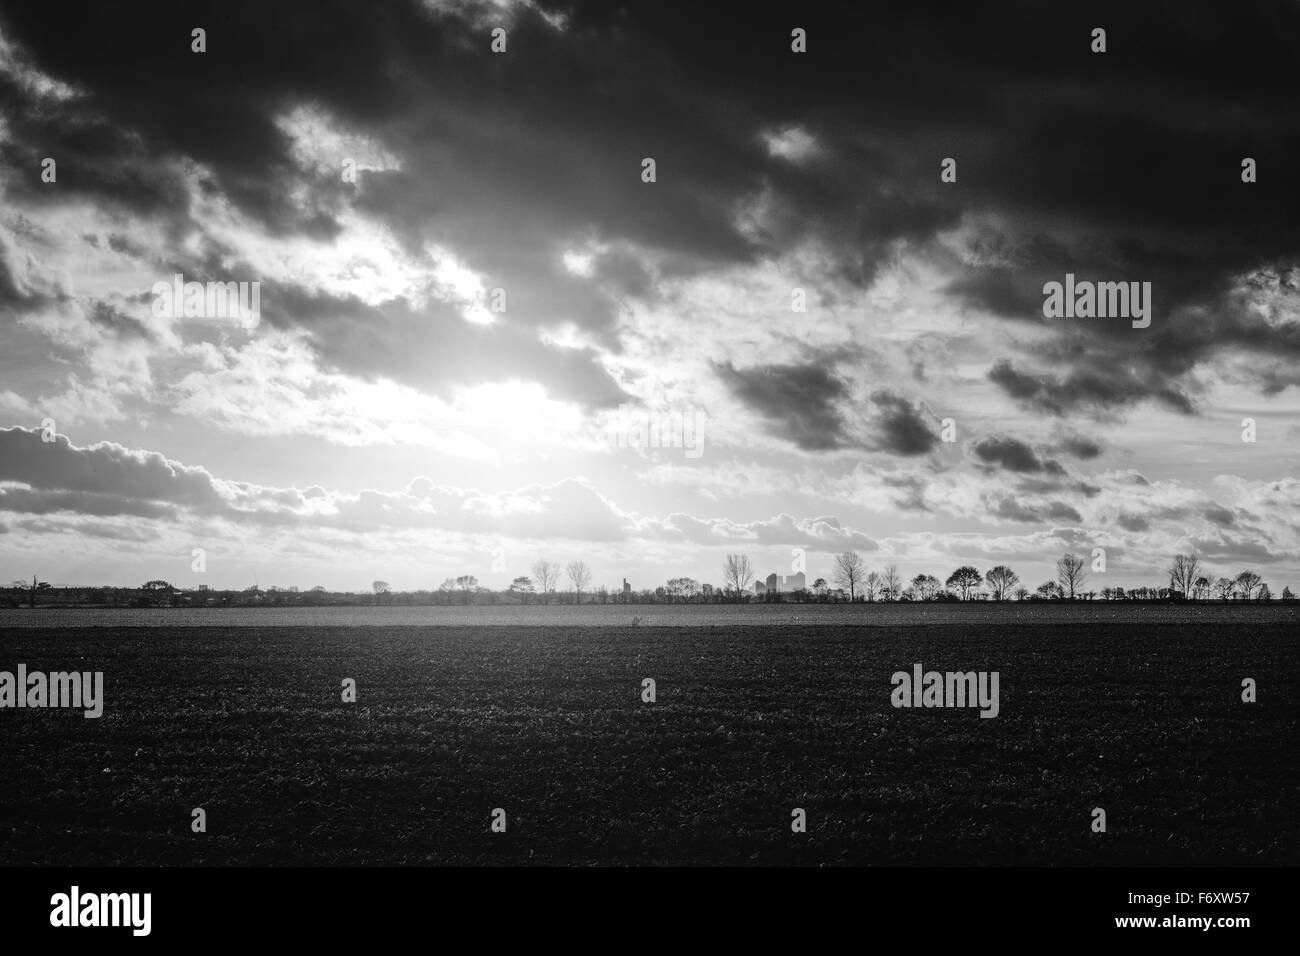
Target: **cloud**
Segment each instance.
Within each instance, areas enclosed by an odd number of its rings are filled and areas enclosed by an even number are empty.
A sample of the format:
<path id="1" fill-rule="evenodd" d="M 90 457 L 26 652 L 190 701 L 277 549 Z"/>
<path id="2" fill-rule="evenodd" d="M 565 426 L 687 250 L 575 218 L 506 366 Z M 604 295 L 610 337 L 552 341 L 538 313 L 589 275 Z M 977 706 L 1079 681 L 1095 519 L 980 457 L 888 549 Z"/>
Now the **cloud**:
<path id="1" fill-rule="evenodd" d="M 1032 523 L 1045 523 L 1054 520 L 1067 520 L 1078 522 L 1083 520 L 1079 512 L 1065 502 L 1053 501 L 1042 504 L 1036 504 L 1024 501 L 1009 495 L 991 495 L 989 498 L 990 512 L 993 516 L 1015 522 Z"/>
<path id="2" fill-rule="evenodd" d="M 873 393 L 871 398 L 877 409 L 877 416 L 872 424 L 873 435 L 869 448 L 905 456 L 916 456 L 925 454 L 932 450 L 939 441 L 939 437 L 931 428 L 930 421 L 914 403 L 897 394 L 882 390 Z"/>
<path id="3" fill-rule="evenodd" d="M 219 510 L 225 502 L 212 477 L 206 470 L 176 463 L 155 452 L 134 451 L 113 443 L 103 442 L 83 447 L 74 446 L 65 435 L 56 435 L 54 442 L 44 442 L 39 429 L 9 428 L 0 430 L 0 481 L 24 483 L 35 492 L 72 492 L 87 493 L 120 502 L 123 507 L 137 507 L 140 502 L 161 502 L 200 509 Z M 94 513 L 109 513 L 101 508 Z"/>
<path id="4" fill-rule="evenodd" d="M 1062 439 L 1058 446 L 1063 452 L 1076 458 L 1086 460 L 1098 457 L 1103 452 L 1103 446 L 1098 440 L 1084 436 L 1075 435 Z"/>
<path id="5" fill-rule="evenodd" d="M 1118 524 L 1127 531 L 1140 532 L 1148 530 L 1150 526 L 1150 522 L 1145 518 L 1139 515 L 1127 514 L 1127 513 L 1119 516 L 1117 520 Z"/>
<path id="6" fill-rule="evenodd" d="M 1155 388 L 1130 367 L 1117 367 L 1106 370 L 1075 370 L 1060 378 L 1047 374 L 1035 374 L 1016 370 L 1008 360 L 1002 358 L 988 372 L 989 380 L 1001 386 L 1007 394 L 1030 407 L 1059 416 L 1078 410 L 1108 411 L 1130 407 L 1148 399 L 1154 399 L 1171 409 L 1186 414 L 1194 412 L 1193 400 L 1173 386 Z"/>
<path id="7" fill-rule="evenodd" d="M 1008 437 L 990 437 L 977 440 L 970 448 L 979 460 L 988 465 L 998 466 L 1005 470 L 1018 473 L 1031 473 L 1035 474 L 1045 472 L 1063 476 L 1064 470 L 1058 462 L 1050 459 L 1042 460 L 1030 446 L 1016 439 Z"/>
<path id="8" fill-rule="evenodd" d="M 142 322 L 120 311 L 107 302 L 98 301 L 93 304 L 88 316 L 91 322 L 106 329 L 122 338 L 150 338 L 153 334 Z"/>
<path id="9" fill-rule="evenodd" d="M 1232 527 L 1235 523 L 1235 517 L 1231 511 L 1218 505 L 1212 505 L 1204 510 L 1202 514 L 1208 520 L 1219 526 L 1226 527 Z"/>
<path id="10" fill-rule="evenodd" d="M 643 533 L 666 540 L 685 540 L 702 546 L 731 545 L 799 546 L 830 552 L 846 550 L 873 551 L 880 549 L 879 543 L 864 533 L 844 526 L 839 519 L 829 516 L 802 519 L 783 513 L 771 518 L 748 522 L 737 522 L 726 519 L 702 518 L 682 513 L 674 513 L 661 520 L 650 520 L 643 523 Z"/>
<path id="11" fill-rule="evenodd" d="M 822 365 L 770 365 L 739 369 L 729 362 L 715 364 L 713 368 L 733 395 L 767 422 L 773 435 L 808 451 L 823 451 L 843 447 L 849 439 L 837 405 L 849 395 L 845 383 Z"/>

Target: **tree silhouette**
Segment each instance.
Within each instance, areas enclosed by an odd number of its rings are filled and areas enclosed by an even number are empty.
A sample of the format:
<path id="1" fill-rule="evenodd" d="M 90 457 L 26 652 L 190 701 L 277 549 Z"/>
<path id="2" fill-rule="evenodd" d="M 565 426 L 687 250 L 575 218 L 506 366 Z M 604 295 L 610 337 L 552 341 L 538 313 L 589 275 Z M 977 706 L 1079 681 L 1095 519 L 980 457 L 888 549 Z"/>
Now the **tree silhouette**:
<path id="1" fill-rule="evenodd" d="M 1261 576 L 1253 571 L 1248 570 L 1240 573 L 1236 579 L 1236 587 L 1245 600 L 1251 600 L 1256 590 L 1263 586 L 1263 582 Z"/>
<path id="2" fill-rule="evenodd" d="M 891 564 L 885 570 L 882 582 L 882 596 L 888 601 L 897 601 L 901 594 L 902 588 L 902 581 L 896 565 Z"/>
<path id="3" fill-rule="evenodd" d="M 1055 581 L 1047 581 L 1037 587 L 1036 594 L 1041 598 L 1050 600 L 1061 599 L 1064 595 L 1064 591 L 1061 585 Z"/>
<path id="4" fill-rule="evenodd" d="M 1056 563 L 1057 581 L 1062 590 L 1069 599 L 1073 600 L 1076 596 L 1086 578 L 1083 559 L 1072 553 L 1067 553 Z"/>
<path id="5" fill-rule="evenodd" d="M 1196 554 L 1176 554 L 1167 572 L 1171 589 L 1181 592 L 1187 598 L 1192 598 L 1194 588 L 1200 572 L 1200 559 Z"/>
<path id="6" fill-rule="evenodd" d="M 679 577 L 668 580 L 665 589 L 667 594 L 671 601 L 676 602 L 677 600 L 690 601 L 699 590 L 699 583 L 689 577 Z"/>
<path id="7" fill-rule="evenodd" d="M 985 579 L 991 588 L 993 600 L 999 602 L 1007 600 L 1015 587 L 1019 582 L 1019 576 L 1007 566 L 1000 565 L 992 568 L 987 572 Z"/>
<path id="8" fill-rule="evenodd" d="M 753 579 L 753 572 L 747 555 L 730 554 L 724 559 L 723 572 L 724 588 L 735 596 L 738 601 L 741 595 L 748 590 L 750 584 Z"/>
<path id="9" fill-rule="evenodd" d="M 865 575 L 865 568 L 859 555 L 854 552 L 843 552 L 834 558 L 834 578 L 838 586 L 849 591 L 850 601 L 855 601 L 859 587 Z"/>
<path id="10" fill-rule="evenodd" d="M 940 586 L 939 580 L 931 574 L 919 574 L 911 581 L 911 587 L 918 599 L 924 601 L 932 600 L 938 593 Z"/>
<path id="11" fill-rule="evenodd" d="M 591 573 L 584 561 L 576 560 L 569 563 L 566 569 L 570 581 L 573 585 L 575 592 L 575 601 L 580 605 L 583 592 L 590 582 Z"/>
<path id="12" fill-rule="evenodd" d="M 456 588 L 461 592 L 462 598 L 462 602 L 467 605 L 471 603 L 472 593 L 478 589 L 478 581 L 476 577 L 472 575 L 460 575 L 455 580 Z"/>
<path id="13" fill-rule="evenodd" d="M 972 566 L 962 566 L 953 571 L 946 581 L 946 586 L 959 588 L 964 601 L 969 599 L 970 591 L 980 585 L 983 579 L 979 571 Z"/>
<path id="14" fill-rule="evenodd" d="M 544 603 L 549 603 L 550 596 L 554 594 L 559 580 L 560 566 L 542 558 L 534 563 L 531 569 L 532 574 L 535 579 Z"/>

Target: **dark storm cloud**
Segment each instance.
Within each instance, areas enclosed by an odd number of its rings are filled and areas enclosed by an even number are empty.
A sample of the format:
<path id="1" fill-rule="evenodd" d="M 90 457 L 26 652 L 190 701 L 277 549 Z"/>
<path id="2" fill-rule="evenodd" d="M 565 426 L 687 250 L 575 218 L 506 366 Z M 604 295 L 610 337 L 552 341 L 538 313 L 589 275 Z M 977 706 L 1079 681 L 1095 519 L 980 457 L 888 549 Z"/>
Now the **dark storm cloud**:
<path id="1" fill-rule="evenodd" d="M 14 5 L 3 13 L 3 27 L 39 67 L 88 96 L 42 111 L 12 82 L 0 91 L 15 143 L 2 158 L 30 170 L 44 148 L 60 152 L 60 195 L 79 192 L 184 224 L 189 201 L 170 158 L 193 157 L 213 171 L 211 185 L 272 232 L 332 240 L 342 204 L 351 202 L 397 229 L 411 248 L 437 241 L 512 295 L 512 311 L 501 323 L 521 335 L 572 321 L 613 349 L 617 299 L 653 293 L 635 261 L 612 263 L 587 284 L 565 274 L 558 257 L 567 244 L 593 236 L 650 251 L 668 275 L 761 260 L 808 236 L 824 240 L 841 280 L 867 285 L 901 240 L 925 249 L 936 234 L 964 222 L 984 224 L 976 248 L 997 254 L 959 266 L 954 298 L 1017 320 L 1041 322 L 1042 282 L 1064 275 L 1152 282 L 1156 317 L 1147 331 L 1098 320 L 1054 327 L 1071 346 L 1035 349 L 1030 370 L 1004 363 L 990 377 L 1010 393 L 1044 412 L 1118 412 L 1150 398 L 1190 412 L 1189 371 L 1227 348 L 1282 360 L 1300 357 L 1296 323 L 1268 323 L 1229 290 L 1233 275 L 1297 258 L 1300 185 L 1287 171 L 1300 146 L 1300 3 L 1272 0 L 1236 7 L 1183 3 L 830 4 L 809 8 L 746 2 L 633 4 L 544 0 L 563 30 L 523 7 L 511 13 L 508 54 L 489 54 L 487 28 L 503 13 L 437 14 L 414 2 L 389 4 L 228 2 L 180 6 L 159 0 L 52 17 L 38 4 Z M 402 162 L 402 170 L 364 174 L 354 192 L 329 171 L 301 169 L 275 119 L 299 104 L 318 107 L 344 128 L 372 137 Z M 801 163 L 769 155 L 758 133 L 794 125 L 807 129 L 822 149 Z M 1297 374 L 1273 361 L 1255 369 L 1261 387 L 1277 391 L 1297 383 Z M 741 230 L 736 211 L 761 194 L 766 212 L 758 227 Z M 1259 160 L 1259 183 L 1240 182 L 1240 160 L 1248 154 Z M 208 53 L 191 54 L 189 33 L 196 24 L 208 30 Z M 641 184 L 638 164 L 648 155 L 658 162 L 658 183 Z M 789 29 L 807 28 L 809 53 L 790 53 Z M 1108 53 L 1088 51 L 1094 25 L 1108 28 Z M 958 183 L 939 183 L 939 160 L 958 160 Z M 22 181 L 33 202 L 46 195 L 34 175 Z"/>
<path id="2" fill-rule="evenodd" d="M 1066 503 L 1059 501 L 1053 501 L 1047 507 L 1045 513 L 1049 519 L 1065 519 L 1077 522 L 1082 520 L 1080 513 L 1071 506 Z"/>
<path id="3" fill-rule="evenodd" d="M 1136 532 L 1142 532 L 1149 529 L 1150 523 L 1146 518 L 1139 515 L 1126 514 L 1120 515 L 1117 519 L 1117 523 L 1126 530 Z"/>
<path id="4" fill-rule="evenodd" d="M 988 437 L 977 441 L 970 448 L 979 460 L 987 465 L 996 466 L 1008 471 L 1019 473 L 1043 473 L 1063 475 L 1065 471 L 1059 463 L 1051 459 L 1043 460 L 1029 445 L 1016 439 L 1008 437 Z"/>
<path id="5" fill-rule="evenodd" d="M 15 488 L 0 488 L 0 510 L 31 514 L 51 514 L 65 512 L 73 512 L 83 515 L 105 516 L 124 515 L 148 518 L 175 518 L 178 510 L 173 506 L 153 502 L 85 492 L 38 490 Z"/>
<path id="6" fill-rule="evenodd" d="M 849 394 L 845 383 L 821 365 L 771 365 L 740 369 L 728 362 L 714 364 L 715 371 L 734 396 L 769 423 L 774 436 L 791 442 L 801 449 L 816 451 L 843 447 L 847 441 L 843 420 L 837 406 Z"/>
<path id="7" fill-rule="evenodd" d="M 844 417 L 850 394 L 847 384 L 826 366 L 831 356 L 823 354 L 817 362 L 805 364 L 777 364 L 738 369 L 730 362 L 713 364 L 714 370 L 732 394 L 769 424 L 772 434 L 808 451 L 825 451 L 849 447 L 904 456 L 919 456 L 930 452 L 940 439 L 931 426 L 932 418 L 908 398 L 883 389 L 870 394 L 870 406 L 862 410 L 862 432 L 850 429 Z"/>
<path id="8" fill-rule="evenodd" d="M 202 468 L 180 465 L 155 452 L 134 451 L 112 443 L 100 443 L 84 447 L 73 446 L 66 436 L 56 435 L 51 443 L 43 441 L 40 429 L 9 428 L 0 430 L 0 482 L 15 482 L 30 486 L 31 491 L 22 493 L 25 510 L 48 511 L 56 505 L 99 515 L 118 513 L 150 515 L 155 503 L 180 505 L 215 512 L 226 508 L 210 474 Z"/>
<path id="9" fill-rule="evenodd" d="M 870 396 L 879 411 L 873 424 L 873 441 L 870 448 L 905 456 L 916 456 L 928 453 L 939 441 L 939 437 L 933 430 L 929 419 L 914 403 L 899 395 L 885 391 L 879 391 Z"/>
<path id="10" fill-rule="evenodd" d="M 1053 520 L 1067 520 L 1079 522 L 1083 519 L 1076 509 L 1064 502 L 1055 501 L 1042 505 L 1033 504 L 1008 496 L 992 496 L 988 499 L 989 513 L 995 517 L 1022 523 L 1041 523 Z"/>
<path id="11" fill-rule="evenodd" d="M 1040 476 L 1022 477 L 1015 484 L 1016 491 L 1023 494 L 1044 495 L 1051 493 L 1066 493 L 1079 494 L 1089 498 L 1096 497 L 1100 492 L 1100 487 L 1083 481 L 1069 478 L 1062 469 L 1061 474 L 1045 470 Z"/>
<path id="12" fill-rule="evenodd" d="M 498 322 L 487 325 L 466 322 L 453 306 L 434 301 L 415 309 L 399 298 L 373 307 L 353 297 L 309 292 L 298 287 L 275 285 L 264 292 L 263 320 L 272 327 L 302 328 L 325 366 L 370 379 L 386 377 L 425 391 L 438 391 L 450 385 L 473 385 L 513 379 L 535 381 L 545 386 L 552 395 L 594 407 L 615 405 L 628 397 L 598 364 L 589 348 L 552 348 L 510 324 Z"/>
<path id="13" fill-rule="evenodd" d="M 1075 435 L 1064 438 L 1059 444 L 1059 449 L 1065 453 L 1079 459 L 1088 460 L 1098 457 L 1103 452 L 1103 445 L 1097 440 L 1083 435 Z"/>
<path id="14" fill-rule="evenodd" d="M 1222 527 L 1232 527 L 1235 523 L 1235 519 L 1233 513 L 1229 510 L 1216 504 L 1213 504 L 1204 510 L 1203 515 L 1206 519 Z"/>
<path id="15" fill-rule="evenodd" d="M 92 323 L 125 338 L 150 338 L 151 334 L 145 325 L 138 320 L 125 314 L 108 303 L 101 301 L 95 301 L 88 314 Z"/>
<path id="16" fill-rule="evenodd" d="M 472 79 L 475 69 L 493 71 L 484 30 L 406 3 L 361 15 L 347 4 L 242 9 L 239 3 L 178 11 L 166 4 L 145 4 L 73 18 L 53 32 L 48 18 L 27 18 L 24 11 L 7 11 L 0 22 L 42 70 L 91 94 L 58 104 L 25 102 L 21 86 L 10 82 L 0 93 L 13 108 L 11 162 L 34 173 L 10 186 L 34 203 L 81 196 L 162 220 L 177 239 L 203 227 L 191 219 L 192 200 L 178 175 L 182 156 L 197 159 L 213 172 L 205 191 L 219 191 L 274 235 L 296 234 L 328 242 L 339 233 L 333 214 L 359 191 L 361 206 L 393 224 L 414 248 L 426 239 L 442 242 L 508 294 L 509 306 L 491 333 L 467 328 L 438 303 L 420 315 L 395 302 L 382 322 L 332 321 L 262 299 L 267 312 L 301 321 L 328 363 L 364 374 L 390 374 L 433 393 L 457 383 L 521 378 L 542 381 L 556 397 L 607 406 L 625 397 L 588 350 L 545 346 L 537 332 L 568 322 L 595 329 L 610 325 L 616 305 L 612 296 L 562 271 L 559 240 L 590 226 L 583 197 L 600 193 L 566 149 L 599 156 L 600 131 L 590 128 L 590 143 L 567 143 L 560 128 L 553 146 L 534 153 L 520 142 L 521 85 L 507 76 L 483 84 Z M 358 190 L 343 186 L 338 171 L 301 168 L 276 120 L 298 105 L 321 106 L 345 128 L 371 135 L 419 169 L 418 175 L 365 174 Z M 652 216 L 707 244 L 723 220 L 699 211 L 675 218 L 661 197 Z M 184 255 L 156 264 L 163 274 L 184 270 L 192 278 L 231 278 L 226 250 L 212 249 L 207 256 L 218 269 L 187 269 Z M 512 43 L 525 48 L 530 33 L 543 42 L 556 32 L 533 17 L 512 27 Z M 53 153 L 60 161 L 58 189 L 41 188 L 39 157 Z M 637 288 L 631 264 L 613 259 L 609 272 L 613 286 Z M 190 52 L 190 31 L 196 23 L 208 30 L 208 53 Z M 114 47 L 147 50 L 127 70 Z M 384 124 L 403 114 L 409 118 L 403 136 L 385 131 Z M 564 171 L 560 193 L 540 165 Z M 364 336 L 379 331 L 374 355 Z M 630 166 L 630 181 L 637 181 L 639 153 Z M 484 130 L 485 115 L 501 125 Z M 685 241 L 681 253 L 700 252 Z"/>
<path id="17" fill-rule="evenodd" d="M 140 259 L 146 257 L 146 250 L 134 242 L 128 237 L 116 234 L 110 234 L 107 239 L 107 244 L 110 249 L 125 256 Z"/>
<path id="18" fill-rule="evenodd" d="M 890 496 L 890 501 L 894 508 L 901 511 L 927 512 L 931 510 L 925 502 L 925 494 L 929 482 L 920 476 L 901 473 L 887 473 L 879 476 L 880 482 L 887 487 L 894 489 L 899 493 Z"/>
<path id="19" fill-rule="evenodd" d="M 1082 353 L 1060 349 L 1039 358 L 1053 370 L 1033 392 L 1044 410 L 1120 410 L 1150 398 L 1184 412 L 1194 407 L 1184 378 L 1195 365 L 1231 348 L 1293 359 L 1300 357 L 1300 326 L 1265 322 L 1228 288 L 1234 275 L 1298 256 L 1300 241 L 1292 225 L 1300 211 L 1300 185 L 1286 171 L 1300 144 L 1299 4 L 1277 0 L 1230 12 L 1209 4 L 1012 4 L 955 8 L 922 3 L 886 10 L 826 5 L 768 16 L 752 5 L 717 12 L 731 40 L 721 49 L 707 27 L 684 31 L 679 20 L 582 3 L 575 24 L 637 26 L 665 44 L 677 38 L 685 77 L 734 92 L 751 82 L 766 118 L 801 122 L 824 144 L 831 159 L 791 184 L 774 177 L 778 196 L 800 209 L 802 229 L 838 240 L 842 274 L 868 282 L 883 247 L 893 238 L 926 239 L 960 213 L 988 214 L 987 239 L 1000 247 L 1002 264 L 967 266 L 949 291 L 959 299 L 1008 317 L 1042 322 L 1042 282 L 1073 272 L 1082 277 L 1153 282 L 1156 322 L 1147 332 L 1096 322 L 1061 333 L 1091 343 Z M 808 57 L 773 57 L 772 23 L 784 20 L 809 29 Z M 1293 363 L 1256 368 L 1258 387 L 1272 392 L 1300 383 Z M 1240 181 L 1240 160 L 1248 154 L 1273 173 L 1248 186 Z M 958 184 L 936 188 L 939 157 L 958 159 Z M 1097 56 L 1087 48 L 1094 24 L 1108 28 L 1109 51 Z M 848 199 L 838 210 L 817 202 L 816 189 Z M 843 188 L 853 175 L 887 189 Z M 760 61 L 770 82 L 753 81 Z"/>
<path id="20" fill-rule="evenodd" d="M 1147 398 L 1153 398 L 1175 411 L 1190 415 L 1194 409 L 1191 399 L 1175 386 L 1155 387 L 1132 366 L 1095 367 L 1067 372 L 1063 377 L 1025 372 L 1014 368 L 1008 360 L 1003 359 L 996 363 L 988 373 L 989 380 L 1001 386 L 1007 394 L 1026 406 L 1061 417 L 1076 409 L 1106 412 L 1132 405 Z"/>
<path id="21" fill-rule="evenodd" d="M 7 116 L 8 139 L 0 144 L 0 161 L 25 175 L 12 176 L 6 183 L 8 199 L 21 199 L 37 208 L 79 198 L 90 199 L 108 209 L 163 219 L 173 239 L 182 237 L 189 219 L 190 195 L 177 166 L 165 156 L 160 156 L 127 127 L 118 126 L 99 109 L 108 105 L 95 99 L 53 103 L 30 100 L 28 92 L 0 74 L 0 112 Z M 46 157 L 56 160 L 56 183 L 41 182 L 42 162 Z M 0 11 L 0 27 L 7 25 L 11 10 Z"/>
<path id="22" fill-rule="evenodd" d="M 1238 540 L 1226 538 L 1194 538 L 1190 538 L 1190 543 L 1197 553 L 1210 561 L 1228 563 L 1244 569 L 1257 562 L 1266 564 L 1281 560 L 1285 555 L 1273 551 L 1256 539 Z M 1230 570 L 1227 576 L 1233 576 Z"/>

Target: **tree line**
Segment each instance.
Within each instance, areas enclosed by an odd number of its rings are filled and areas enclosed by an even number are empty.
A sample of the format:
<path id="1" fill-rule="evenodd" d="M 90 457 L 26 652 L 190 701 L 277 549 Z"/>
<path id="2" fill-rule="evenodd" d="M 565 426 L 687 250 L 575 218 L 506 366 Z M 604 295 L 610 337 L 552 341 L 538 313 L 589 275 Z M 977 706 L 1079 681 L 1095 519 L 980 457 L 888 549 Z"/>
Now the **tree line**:
<path id="1" fill-rule="evenodd" d="M 848 550 L 833 557 L 830 582 L 820 576 L 806 589 L 758 595 L 752 592 L 757 577 L 747 554 L 727 554 L 722 565 L 722 586 L 715 586 L 682 575 L 654 588 L 625 592 L 590 587 L 591 570 L 583 560 L 564 565 L 544 559 L 533 564 L 530 576 L 517 576 L 503 592 L 481 586 L 473 574 L 446 579 L 433 596 L 433 603 L 478 603 L 503 599 L 526 603 L 749 603 L 757 602 L 874 603 L 949 601 L 1186 601 L 1209 600 L 1271 601 L 1276 598 L 1258 573 L 1249 569 L 1230 576 L 1211 576 L 1194 553 L 1175 555 L 1166 571 L 1168 586 L 1088 588 L 1090 574 L 1083 557 L 1067 551 L 1055 563 L 1055 576 L 1030 590 L 1013 569 L 1000 563 L 982 572 L 973 565 L 962 565 L 943 578 L 923 572 L 906 581 L 894 563 L 879 570 L 869 569 L 859 554 Z M 1290 601 L 1296 597 L 1289 587 L 1284 587 L 1279 599 Z M 374 582 L 376 595 L 389 592 L 385 582 Z"/>
<path id="2" fill-rule="evenodd" d="M 1167 586 L 1088 588 L 1090 573 L 1082 556 L 1066 552 L 1055 564 L 1055 576 L 1030 590 L 1010 566 L 998 564 L 982 572 L 973 565 L 962 565 L 943 578 L 923 572 L 906 581 L 894 563 L 879 570 L 869 569 L 859 554 L 848 550 L 833 557 L 830 582 L 818 576 L 808 588 L 780 593 L 753 594 L 756 577 L 748 555 L 728 554 L 723 562 L 721 587 L 681 575 L 651 589 L 610 591 L 603 586 L 592 588 L 592 571 L 585 561 L 573 560 L 564 565 L 544 558 L 533 563 L 529 575 L 515 577 L 505 590 L 484 587 L 473 574 L 446 578 L 436 590 L 394 592 L 386 581 L 373 581 L 370 596 L 315 587 L 300 593 L 297 588 L 247 588 L 242 591 L 181 589 L 163 580 L 151 580 L 137 589 L 107 588 L 54 588 L 36 578 L 0 589 L 0 606 L 43 603 L 166 605 L 198 603 L 239 604 L 431 604 L 532 603 L 609 604 L 800 602 L 827 603 L 965 601 L 1249 601 L 1296 600 L 1295 594 L 1286 586 L 1277 597 L 1254 569 L 1226 575 L 1209 572 L 1195 553 L 1175 555 L 1165 572 Z"/>
<path id="3" fill-rule="evenodd" d="M 849 601 L 949 601 L 990 600 L 995 601 L 1104 600 L 1207 600 L 1216 597 L 1221 600 L 1266 601 L 1274 599 L 1271 590 L 1258 573 L 1249 569 L 1232 576 L 1211 577 L 1196 554 L 1176 554 L 1166 571 L 1168 587 L 1133 587 L 1107 586 L 1097 590 L 1087 588 L 1089 573 L 1084 558 L 1067 551 L 1055 564 L 1055 577 L 1039 584 L 1032 592 L 1022 583 L 1018 574 L 1007 565 L 997 565 L 982 573 L 975 566 L 963 565 L 954 570 L 943 580 L 925 572 L 904 583 L 894 564 L 879 572 L 868 569 L 858 553 L 844 552 L 834 558 L 832 577 L 837 590 L 831 593 L 825 579 L 819 578 L 811 587 L 815 598 L 829 593 Z M 1289 587 L 1283 587 L 1282 600 L 1296 599 Z"/>

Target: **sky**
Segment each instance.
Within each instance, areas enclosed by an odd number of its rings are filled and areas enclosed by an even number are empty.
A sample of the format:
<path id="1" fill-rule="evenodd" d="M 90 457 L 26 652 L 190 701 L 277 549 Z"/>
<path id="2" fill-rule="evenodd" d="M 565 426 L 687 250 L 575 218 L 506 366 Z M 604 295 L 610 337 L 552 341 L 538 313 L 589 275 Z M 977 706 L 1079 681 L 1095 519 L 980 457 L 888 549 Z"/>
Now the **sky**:
<path id="1" fill-rule="evenodd" d="M 57 584 L 264 586 L 424 589 L 463 573 L 500 588 L 540 559 L 587 561 L 595 585 L 651 587 L 682 574 L 721 586 L 724 555 L 747 553 L 756 572 L 830 577 L 833 554 L 856 550 L 872 570 L 894 563 L 904 576 L 1010 564 L 1032 591 L 1063 552 L 1106 556 L 1090 587 L 1164 584 L 1171 555 L 1195 551 L 1212 577 L 1256 569 L 1275 591 L 1300 588 L 1300 184 L 1300 2 L 1180 3 L 817 4 L 426 1 L 222 3 L 103 5 L 56 17 L 40 4 L 0 3 L 0 581 L 37 576 Z M 1149 284 L 1150 325 L 1119 317 L 1045 316 L 1044 285 L 1076 280 Z M 161 308 L 158 286 L 183 281 L 258 283 L 256 321 Z M 691 447 L 647 447 L 634 423 L 651 420 Z"/>

